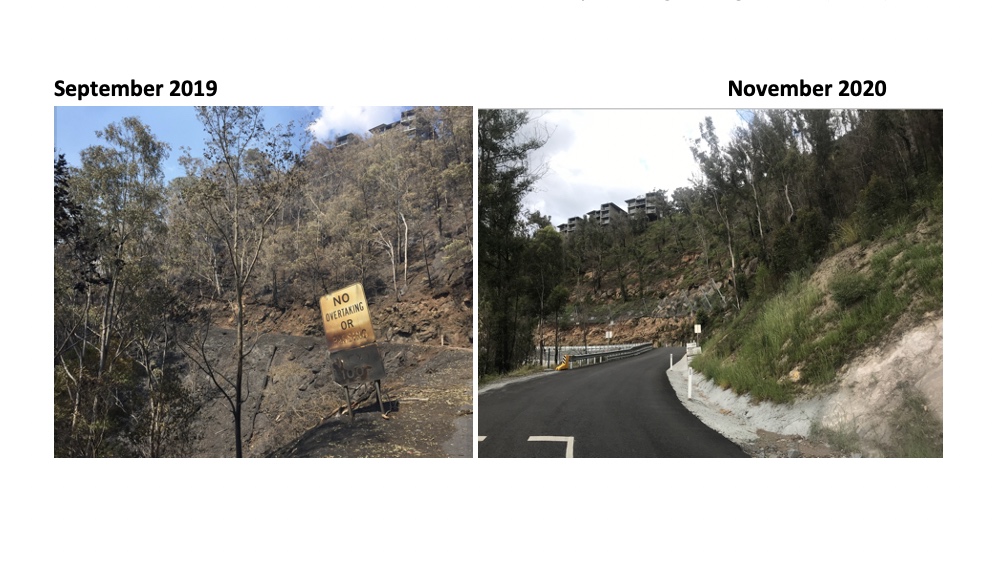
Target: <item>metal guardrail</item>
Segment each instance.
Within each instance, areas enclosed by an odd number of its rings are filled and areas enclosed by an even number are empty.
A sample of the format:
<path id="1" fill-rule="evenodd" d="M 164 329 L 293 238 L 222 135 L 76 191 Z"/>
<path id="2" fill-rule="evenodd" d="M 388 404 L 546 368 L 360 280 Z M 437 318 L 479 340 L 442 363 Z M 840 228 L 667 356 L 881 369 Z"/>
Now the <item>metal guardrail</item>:
<path id="1" fill-rule="evenodd" d="M 580 355 L 597 354 L 606 352 L 631 349 L 636 344 L 601 344 L 599 345 L 561 345 L 556 348 L 555 346 L 545 346 L 542 354 L 537 347 L 528 362 L 535 364 L 539 364 L 547 368 L 552 368 L 562 362 L 564 355 Z"/>
<path id="2" fill-rule="evenodd" d="M 568 355 L 569 369 L 577 368 L 583 366 L 595 364 L 633 356 L 643 353 L 652 349 L 654 345 L 650 342 L 639 344 L 623 349 L 580 355 Z"/>

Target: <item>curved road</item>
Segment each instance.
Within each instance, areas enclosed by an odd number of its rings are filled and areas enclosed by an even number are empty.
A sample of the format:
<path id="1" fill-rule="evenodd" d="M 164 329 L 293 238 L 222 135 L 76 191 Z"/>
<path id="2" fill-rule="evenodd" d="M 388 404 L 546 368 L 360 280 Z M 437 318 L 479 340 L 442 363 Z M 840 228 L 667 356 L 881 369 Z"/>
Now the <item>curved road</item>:
<path id="1" fill-rule="evenodd" d="M 547 375 L 485 391 L 479 394 L 479 457 L 599 457 L 620 458 L 643 457 L 748 457 L 739 447 L 705 425 L 682 405 L 667 378 L 670 351 L 676 362 L 686 351 L 682 348 L 659 348 L 631 358 Z"/>

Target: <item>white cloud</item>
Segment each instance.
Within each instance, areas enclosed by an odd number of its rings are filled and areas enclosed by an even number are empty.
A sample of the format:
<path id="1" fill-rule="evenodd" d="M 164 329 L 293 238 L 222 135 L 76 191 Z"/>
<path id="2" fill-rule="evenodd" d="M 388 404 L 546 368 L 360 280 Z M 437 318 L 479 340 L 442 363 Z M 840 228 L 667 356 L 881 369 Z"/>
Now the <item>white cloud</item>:
<path id="1" fill-rule="evenodd" d="M 734 110 L 553 110 L 532 112 L 539 124 L 546 125 L 551 136 L 545 146 L 532 154 L 535 167 L 546 162 L 548 171 L 524 201 L 525 208 L 551 216 L 555 225 L 565 222 L 569 217 L 582 215 L 606 202 L 613 202 L 626 210 L 626 200 L 656 189 L 670 191 L 686 184 L 697 168 L 690 151 L 691 142 L 699 136 L 699 124 L 710 114 L 722 145 L 728 142 L 731 130 L 742 122 Z"/>
<path id="2" fill-rule="evenodd" d="M 399 120 L 404 107 L 389 107 L 379 106 L 375 107 L 361 106 L 326 106 L 321 108 L 321 115 L 307 127 L 317 140 L 326 140 L 332 137 L 352 133 L 360 135 L 367 135 L 370 129 L 380 124 L 390 123 Z"/>

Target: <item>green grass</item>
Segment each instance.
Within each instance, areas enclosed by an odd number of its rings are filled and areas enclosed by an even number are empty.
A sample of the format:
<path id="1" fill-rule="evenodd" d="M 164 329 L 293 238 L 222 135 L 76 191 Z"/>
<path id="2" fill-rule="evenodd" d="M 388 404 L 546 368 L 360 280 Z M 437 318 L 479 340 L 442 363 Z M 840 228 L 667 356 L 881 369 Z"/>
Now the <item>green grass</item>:
<path id="1" fill-rule="evenodd" d="M 830 280 L 829 287 L 834 301 L 844 308 L 864 300 L 877 291 L 877 285 L 871 276 L 860 272 L 841 270 Z"/>
<path id="2" fill-rule="evenodd" d="M 692 362 L 693 367 L 726 388 L 730 388 L 739 394 L 750 393 L 757 399 L 784 402 L 793 399 L 793 390 L 783 378 L 795 365 L 795 359 L 800 357 L 800 345 L 812 337 L 816 327 L 810 316 L 821 301 L 821 294 L 803 281 L 802 276 L 793 276 L 781 292 L 754 310 L 744 310 L 737 320 L 724 332 L 723 339 L 731 346 L 737 343 L 737 350 L 732 353 L 722 353 L 732 348 L 707 346 L 702 355 Z"/>
<path id="3" fill-rule="evenodd" d="M 481 386 L 502 380 L 520 377 L 542 372 L 545 369 L 540 365 L 532 364 L 528 364 L 508 373 L 496 374 L 487 374 L 480 376 L 477 383 Z"/>
<path id="4" fill-rule="evenodd" d="M 752 299 L 736 314 L 715 330 L 704 346 L 704 353 L 693 360 L 692 366 L 724 388 L 730 388 L 740 394 L 749 393 L 756 399 L 783 402 L 791 401 L 805 384 L 822 385 L 834 381 L 838 370 L 861 351 L 880 342 L 905 313 L 917 315 L 942 309 L 943 267 L 941 229 L 934 223 L 920 225 L 929 233 L 927 240 L 914 243 L 904 237 L 918 226 L 909 221 L 899 221 L 884 230 L 883 239 L 889 242 L 871 257 L 868 270 L 848 270 L 837 273 L 829 282 L 829 295 L 835 306 L 819 314 L 825 295 L 807 281 L 804 272 L 793 275 L 771 297 Z M 794 369 L 799 369 L 800 382 L 791 382 L 787 375 Z"/>
<path id="5" fill-rule="evenodd" d="M 943 280 L 943 265 L 942 242 L 916 244 L 907 250 L 901 260 L 901 266 L 905 271 L 904 280 L 910 284 L 912 292 L 923 298 L 919 311 L 938 309 L 942 308 Z"/>
<path id="6" fill-rule="evenodd" d="M 861 452 L 861 444 L 862 440 L 857 429 L 854 427 L 836 430 L 814 423 L 811 428 L 810 436 L 815 439 L 824 440 L 832 447 L 841 451 L 852 453 L 856 453 Z"/>
<path id="7" fill-rule="evenodd" d="M 880 234 L 880 238 L 885 239 L 898 239 L 902 238 L 913 229 L 915 225 L 913 221 L 910 217 L 904 217 L 898 219 L 890 225 L 884 228 Z"/>
<path id="8" fill-rule="evenodd" d="M 862 237 L 862 229 L 853 218 L 839 223 L 835 226 L 833 243 L 832 246 L 837 250 L 841 250 L 859 242 Z"/>
<path id="9" fill-rule="evenodd" d="M 902 393 L 902 405 L 893 413 L 891 420 L 895 433 L 885 452 L 887 456 L 894 457 L 908 458 L 943 457 L 943 430 L 942 423 L 933 416 L 928 410 L 925 398 L 912 388 L 903 388 Z"/>
<path id="10" fill-rule="evenodd" d="M 910 302 L 910 295 L 895 293 L 890 283 L 884 283 L 878 290 L 850 308 L 837 310 L 824 317 L 828 329 L 816 339 L 802 344 L 802 360 L 811 366 L 808 372 L 808 380 L 817 383 L 825 383 L 834 381 L 836 371 L 858 352 L 868 346 L 875 344 L 892 326 Z"/>

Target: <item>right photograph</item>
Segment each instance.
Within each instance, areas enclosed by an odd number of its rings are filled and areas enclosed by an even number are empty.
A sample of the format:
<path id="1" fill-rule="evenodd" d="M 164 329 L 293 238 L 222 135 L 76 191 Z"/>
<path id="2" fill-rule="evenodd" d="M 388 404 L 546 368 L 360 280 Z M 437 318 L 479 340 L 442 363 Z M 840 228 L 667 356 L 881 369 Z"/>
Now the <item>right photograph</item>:
<path id="1" fill-rule="evenodd" d="M 477 457 L 572 458 L 809 458 L 943 457 L 943 110 L 782 109 L 478 109 L 478 212 Z"/>

